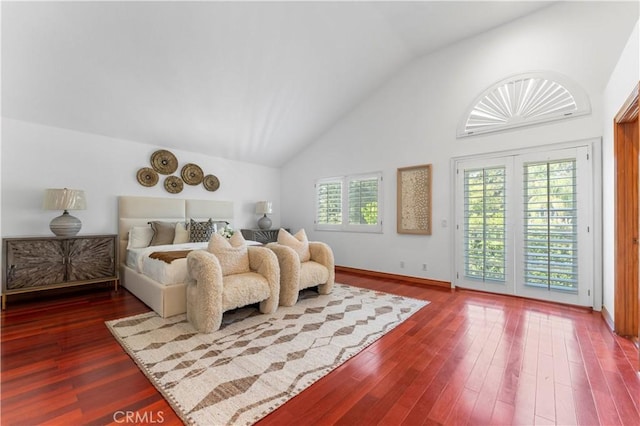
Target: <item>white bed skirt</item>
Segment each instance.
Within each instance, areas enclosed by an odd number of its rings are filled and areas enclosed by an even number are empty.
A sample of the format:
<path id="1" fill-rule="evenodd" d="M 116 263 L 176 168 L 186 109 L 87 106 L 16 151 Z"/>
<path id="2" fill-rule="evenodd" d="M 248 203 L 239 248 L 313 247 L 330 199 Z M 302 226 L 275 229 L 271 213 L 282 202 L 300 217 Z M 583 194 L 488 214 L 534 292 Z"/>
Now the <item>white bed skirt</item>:
<path id="1" fill-rule="evenodd" d="M 159 284 L 158 282 L 143 275 L 124 265 L 121 268 L 121 282 L 124 287 L 160 315 L 164 318 L 179 314 L 186 313 L 186 283 L 175 284 L 167 286 Z"/>

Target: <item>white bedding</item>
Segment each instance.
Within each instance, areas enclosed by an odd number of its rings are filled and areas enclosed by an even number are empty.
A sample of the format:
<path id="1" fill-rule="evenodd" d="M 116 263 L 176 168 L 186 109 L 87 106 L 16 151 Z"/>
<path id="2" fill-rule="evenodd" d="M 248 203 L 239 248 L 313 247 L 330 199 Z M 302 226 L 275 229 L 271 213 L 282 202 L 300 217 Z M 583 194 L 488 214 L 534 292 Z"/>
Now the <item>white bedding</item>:
<path id="1" fill-rule="evenodd" d="M 187 271 L 186 258 L 175 260 L 169 264 L 161 260 L 149 258 L 149 255 L 154 252 L 207 249 L 208 242 L 201 242 L 199 243 L 190 243 L 152 246 L 143 248 L 135 248 L 127 250 L 127 266 L 149 277 L 163 285 L 170 285 L 182 283 L 187 279 Z"/>
<path id="2" fill-rule="evenodd" d="M 150 258 L 149 255 L 154 252 L 169 251 L 192 250 L 206 249 L 209 242 L 200 242 L 198 243 L 191 243 L 151 246 L 143 248 L 133 248 L 127 249 L 126 264 L 137 272 L 145 275 L 163 285 L 167 286 L 184 283 L 188 275 L 186 258 L 176 259 L 169 264 L 161 260 Z M 260 243 L 253 241 L 246 241 L 247 245 L 261 245 Z"/>

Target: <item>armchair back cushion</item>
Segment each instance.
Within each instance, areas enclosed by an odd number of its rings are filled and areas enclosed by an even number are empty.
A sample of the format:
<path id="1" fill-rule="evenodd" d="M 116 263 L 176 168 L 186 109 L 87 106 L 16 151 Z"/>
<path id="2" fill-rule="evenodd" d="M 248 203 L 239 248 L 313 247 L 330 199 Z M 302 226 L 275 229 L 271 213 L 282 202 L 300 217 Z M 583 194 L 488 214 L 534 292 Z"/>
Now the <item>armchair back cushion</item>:
<path id="1" fill-rule="evenodd" d="M 280 291 L 280 279 L 278 261 L 276 255 L 270 250 L 264 247 L 247 247 L 250 271 L 241 273 L 223 276 L 221 264 L 217 256 L 206 250 L 195 250 L 189 253 L 187 257 L 189 276 L 187 283 L 187 319 L 199 332 L 206 333 L 214 332 L 221 327 L 223 312 L 239 307 L 259 302 L 259 309 L 261 313 L 273 313 L 277 309 Z"/>
<path id="2" fill-rule="evenodd" d="M 267 245 L 276 255 L 280 269 L 280 290 L 279 305 L 284 306 L 293 306 L 297 301 L 300 289 L 317 286 L 319 294 L 327 294 L 331 293 L 335 278 L 334 258 L 332 250 L 326 243 L 315 241 L 309 241 L 303 228 L 293 236 L 283 229 L 279 229 L 278 241 Z"/>
<path id="3" fill-rule="evenodd" d="M 308 241 L 306 233 L 304 229 L 300 229 L 295 235 L 291 235 L 289 232 L 282 228 L 279 231 L 277 239 L 277 243 L 292 248 L 298 255 L 301 263 L 310 260 L 309 241 Z"/>
<path id="4" fill-rule="evenodd" d="M 236 232 L 229 240 L 217 233 L 213 233 L 208 245 L 208 251 L 216 256 L 221 266 L 223 276 L 245 273 L 250 272 L 248 249 L 244 238 L 241 233 Z"/>

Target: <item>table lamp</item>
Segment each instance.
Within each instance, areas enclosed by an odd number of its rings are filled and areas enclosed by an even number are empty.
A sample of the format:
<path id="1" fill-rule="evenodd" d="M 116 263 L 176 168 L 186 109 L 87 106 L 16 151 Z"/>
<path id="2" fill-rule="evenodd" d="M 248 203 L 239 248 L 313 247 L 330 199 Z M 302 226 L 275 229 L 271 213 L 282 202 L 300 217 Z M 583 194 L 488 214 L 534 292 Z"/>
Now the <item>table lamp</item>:
<path id="1" fill-rule="evenodd" d="M 82 210 L 86 209 L 86 200 L 84 191 L 80 190 L 64 188 L 50 188 L 45 190 L 45 194 L 43 204 L 43 208 L 47 210 L 63 210 L 63 214 L 51 220 L 50 224 L 50 228 L 53 233 L 58 236 L 73 236 L 77 234 L 81 228 L 81 221 L 77 218 L 69 214 L 68 210 Z"/>
<path id="2" fill-rule="evenodd" d="M 266 216 L 272 213 L 272 203 L 268 201 L 260 201 L 256 203 L 256 214 L 260 214 L 264 215 L 258 220 L 258 227 L 263 230 L 270 229 L 272 223 L 271 219 Z"/>

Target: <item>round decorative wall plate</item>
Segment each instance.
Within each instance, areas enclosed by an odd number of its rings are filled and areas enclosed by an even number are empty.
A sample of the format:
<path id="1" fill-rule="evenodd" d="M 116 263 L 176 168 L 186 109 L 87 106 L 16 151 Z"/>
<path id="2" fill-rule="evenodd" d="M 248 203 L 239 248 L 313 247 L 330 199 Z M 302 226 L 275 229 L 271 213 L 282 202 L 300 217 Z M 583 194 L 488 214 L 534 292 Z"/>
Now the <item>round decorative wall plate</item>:
<path id="1" fill-rule="evenodd" d="M 151 156 L 151 164 L 154 170 L 162 174 L 168 175 L 176 171 L 178 166 L 178 161 L 174 154 L 169 151 L 165 150 L 156 150 Z"/>
<path id="2" fill-rule="evenodd" d="M 181 176 L 184 182 L 189 185 L 196 185 L 200 184 L 203 180 L 203 172 L 201 168 L 197 165 L 192 163 L 188 163 L 182 167 L 181 172 Z"/>
<path id="3" fill-rule="evenodd" d="M 215 176 L 211 174 L 209 174 L 204 177 L 203 184 L 206 190 L 211 191 L 215 191 L 219 188 L 220 184 L 219 179 Z"/>
<path id="4" fill-rule="evenodd" d="M 142 167 L 144 168 L 139 169 L 137 173 L 137 179 L 140 184 L 147 187 L 151 187 L 156 185 L 159 179 L 158 174 L 152 168 L 146 167 Z"/>
<path id="5" fill-rule="evenodd" d="M 164 186 L 167 192 L 174 194 L 179 193 L 183 190 L 183 183 L 181 179 L 179 177 L 175 176 L 169 176 L 165 178 L 164 182 Z"/>

